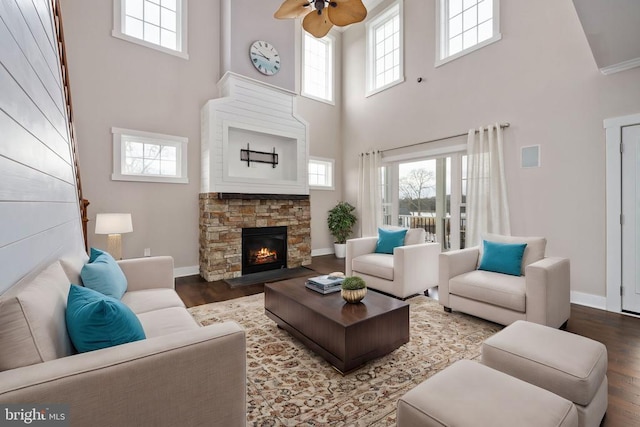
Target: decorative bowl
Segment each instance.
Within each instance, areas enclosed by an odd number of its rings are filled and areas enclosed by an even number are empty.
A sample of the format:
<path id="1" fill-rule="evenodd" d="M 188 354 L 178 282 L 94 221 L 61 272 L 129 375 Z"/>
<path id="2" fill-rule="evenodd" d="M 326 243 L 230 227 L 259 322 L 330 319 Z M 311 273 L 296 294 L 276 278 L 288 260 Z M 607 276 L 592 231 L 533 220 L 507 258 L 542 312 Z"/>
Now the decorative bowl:
<path id="1" fill-rule="evenodd" d="M 344 300 L 349 303 L 355 304 L 360 302 L 365 296 L 367 292 L 366 287 L 361 289 L 349 290 L 345 289 L 341 289 L 341 295 Z"/>

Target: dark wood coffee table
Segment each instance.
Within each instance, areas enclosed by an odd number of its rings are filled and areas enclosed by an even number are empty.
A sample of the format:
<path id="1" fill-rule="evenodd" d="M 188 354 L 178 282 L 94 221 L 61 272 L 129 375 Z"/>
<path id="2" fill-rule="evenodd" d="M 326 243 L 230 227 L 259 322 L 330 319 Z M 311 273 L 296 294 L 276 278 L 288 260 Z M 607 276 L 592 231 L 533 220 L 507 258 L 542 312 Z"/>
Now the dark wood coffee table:
<path id="1" fill-rule="evenodd" d="M 346 373 L 373 359 L 389 353 L 409 341 L 409 304 L 405 302 L 369 290 L 360 304 L 350 304 L 345 302 L 339 292 L 323 295 L 305 287 L 305 278 L 295 278 L 265 285 L 265 314 L 276 322 L 278 326 L 287 331 L 316 353 L 321 356 L 342 373 Z"/>

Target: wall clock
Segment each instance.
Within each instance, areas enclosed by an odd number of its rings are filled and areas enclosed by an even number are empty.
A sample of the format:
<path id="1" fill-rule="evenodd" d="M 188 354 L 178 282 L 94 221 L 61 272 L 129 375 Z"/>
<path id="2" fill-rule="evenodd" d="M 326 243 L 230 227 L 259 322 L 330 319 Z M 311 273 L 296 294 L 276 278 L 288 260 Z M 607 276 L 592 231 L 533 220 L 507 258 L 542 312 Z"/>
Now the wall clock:
<path id="1" fill-rule="evenodd" d="M 274 75 L 279 71 L 281 67 L 279 55 L 275 47 L 266 41 L 259 40 L 252 43 L 249 53 L 250 59 L 252 63 L 258 71 L 265 75 Z"/>

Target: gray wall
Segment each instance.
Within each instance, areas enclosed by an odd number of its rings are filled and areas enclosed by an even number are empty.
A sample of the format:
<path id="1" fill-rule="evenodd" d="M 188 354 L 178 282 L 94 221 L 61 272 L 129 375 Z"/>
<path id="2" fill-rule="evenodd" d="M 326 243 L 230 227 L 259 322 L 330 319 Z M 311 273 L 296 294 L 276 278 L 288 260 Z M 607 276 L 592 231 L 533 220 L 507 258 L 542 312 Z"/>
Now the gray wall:
<path id="1" fill-rule="evenodd" d="M 69 55 L 71 84 L 80 149 L 80 163 L 85 195 L 90 201 L 89 243 L 93 246 L 106 248 L 106 236 L 93 234 L 95 215 L 101 212 L 132 212 L 134 232 L 123 235 L 123 257 L 141 257 L 145 248 L 151 248 L 151 255 L 173 255 L 177 268 L 198 266 L 198 201 L 200 174 L 200 110 L 207 100 L 218 97 L 216 85 L 223 70 L 231 70 L 293 91 L 292 76 L 296 74 L 295 60 L 288 57 L 299 55 L 299 25 L 293 21 L 276 21 L 271 18 L 279 3 L 264 5 L 260 2 L 251 2 L 251 7 L 231 9 L 224 1 L 188 1 L 188 60 L 183 59 L 112 37 L 112 0 L 94 0 L 90 1 L 62 0 L 62 9 Z M 188 185 L 111 181 L 112 165 L 112 143 L 110 130 L 112 126 L 188 137 Z M 312 249 L 323 249 L 331 247 L 326 221 L 326 213 L 341 197 L 341 148 L 339 108 L 298 97 L 299 114 L 310 123 L 309 138 L 311 155 L 337 158 L 337 189 L 333 191 L 312 191 Z M 249 63 L 248 50 L 251 41 L 258 39 L 271 40 L 290 62 L 276 76 L 264 77 Z M 287 38 L 270 36 L 272 25 L 291 35 Z M 231 16 L 232 12 L 236 17 L 229 26 L 220 16 Z"/>
<path id="2" fill-rule="evenodd" d="M 68 132 L 57 45 L 49 2 L 45 0 L 32 2 L 1 1 L 0 6 L 0 244 L 0 294 L 31 270 L 39 270 L 57 258 L 80 253 L 83 249 L 78 203 Z"/>
<path id="3" fill-rule="evenodd" d="M 279 4 L 277 1 L 233 0 L 221 0 L 223 18 L 221 22 L 222 39 L 221 48 L 221 75 L 229 71 L 259 80 L 291 91 L 295 90 L 295 66 L 296 56 L 294 36 L 294 32 L 297 25 L 295 20 L 274 20 L 273 15 Z M 255 69 L 249 58 L 249 50 L 252 43 L 257 40 L 263 40 L 272 44 L 276 49 L 281 59 L 282 68 L 277 74 L 270 76 L 265 76 Z"/>
<path id="4" fill-rule="evenodd" d="M 311 216 L 312 255 L 333 253 L 333 239 L 329 232 L 327 225 L 328 211 L 342 200 L 342 190 L 343 186 L 342 171 L 345 166 L 342 157 L 342 138 L 341 134 L 342 120 L 341 96 L 342 90 L 342 80 L 341 76 L 342 62 L 342 33 L 334 30 L 330 33 L 336 38 L 335 49 L 335 105 L 332 105 L 301 96 L 297 98 L 298 111 L 309 123 L 310 155 L 325 158 L 331 158 L 335 160 L 335 190 L 310 190 Z M 301 40 L 302 30 L 300 26 L 296 26 L 296 49 L 301 56 Z M 300 64 L 298 64 L 296 75 L 297 87 L 297 93 L 300 94 Z"/>
<path id="5" fill-rule="evenodd" d="M 605 76 L 598 71 L 572 2 L 552 0 L 531 1 L 501 1 L 502 40 L 435 69 L 435 1 L 405 0 L 405 83 L 365 99 L 365 26 L 353 26 L 343 36 L 343 79 L 344 91 L 343 150 L 345 197 L 354 203 L 357 196 L 357 154 L 370 148 L 385 149 L 465 132 L 470 128 L 497 122 L 510 122 L 512 126 L 505 131 L 505 155 L 513 235 L 543 235 L 548 238 L 547 254 L 571 258 L 572 291 L 601 296 L 605 296 L 605 176 L 603 119 L 640 112 L 640 68 Z M 542 167 L 534 169 L 521 169 L 519 165 L 520 147 L 541 144 Z M 415 80 L 423 76 L 422 84 Z"/>
<path id="6" fill-rule="evenodd" d="M 113 0 L 76 1 L 62 0 L 62 9 L 67 43 L 71 83 L 80 151 L 80 165 L 85 196 L 90 200 L 90 245 L 106 248 L 106 236 L 93 234 L 95 215 L 102 212 L 132 212 L 134 232 L 123 235 L 123 257 L 128 258 L 143 256 L 144 248 L 151 248 L 151 255 L 173 255 L 176 267 L 198 266 L 198 199 L 200 175 L 200 109 L 206 100 L 217 97 L 216 83 L 219 79 L 219 20 L 220 6 L 218 1 L 190 1 L 188 5 L 188 60 L 112 37 Z M 112 136 L 110 130 L 112 126 L 188 137 L 188 184 L 170 184 L 112 181 Z"/>

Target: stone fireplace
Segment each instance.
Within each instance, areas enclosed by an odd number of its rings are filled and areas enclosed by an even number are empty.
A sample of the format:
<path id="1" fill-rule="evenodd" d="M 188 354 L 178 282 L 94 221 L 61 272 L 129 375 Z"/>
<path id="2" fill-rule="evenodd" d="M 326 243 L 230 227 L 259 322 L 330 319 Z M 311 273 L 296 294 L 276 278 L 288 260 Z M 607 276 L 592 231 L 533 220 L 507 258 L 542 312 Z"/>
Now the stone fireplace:
<path id="1" fill-rule="evenodd" d="M 307 125 L 295 112 L 295 93 L 229 72 L 218 82 L 220 98 L 209 100 L 202 109 L 202 155 L 200 205 L 200 274 L 207 281 L 228 279 L 255 272 L 268 267 L 296 267 L 311 264 L 310 210 L 308 180 L 308 162 Z M 286 237 L 281 237 L 286 257 L 243 268 L 243 257 L 251 257 L 242 249 L 243 229 L 286 226 Z M 268 260 L 273 256 L 267 253 L 259 255 Z M 277 238 L 270 243 L 278 243 Z"/>
<path id="2" fill-rule="evenodd" d="M 311 264 L 310 207 L 308 195 L 291 199 L 284 195 L 260 195 L 260 200 L 251 195 L 227 195 L 220 193 L 208 193 L 200 195 L 200 274 L 206 281 L 213 281 L 239 277 L 244 274 L 242 266 L 242 230 L 247 228 L 270 227 L 287 227 L 286 246 L 286 268 L 292 268 Z"/>

